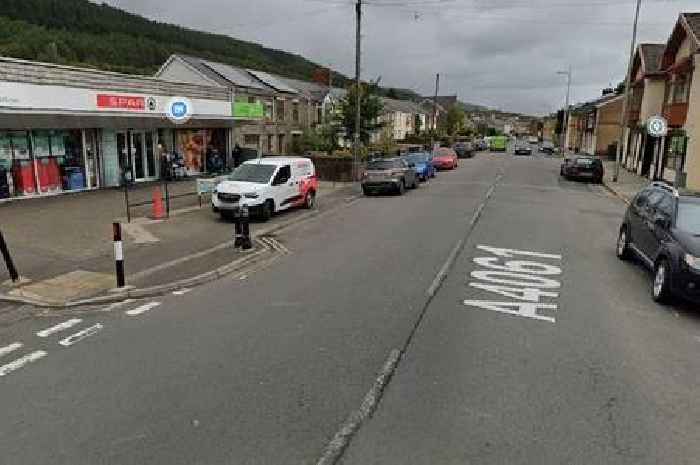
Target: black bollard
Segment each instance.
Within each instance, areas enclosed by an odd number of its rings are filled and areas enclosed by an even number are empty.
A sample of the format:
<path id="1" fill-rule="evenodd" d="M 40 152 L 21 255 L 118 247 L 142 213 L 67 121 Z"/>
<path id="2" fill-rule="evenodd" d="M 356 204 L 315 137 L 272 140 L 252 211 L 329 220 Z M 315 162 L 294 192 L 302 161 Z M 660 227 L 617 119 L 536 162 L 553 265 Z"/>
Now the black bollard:
<path id="1" fill-rule="evenodd" d="M 0 252 L 2 255 L 6 264 L 12 282 L 17 282 L 20 278 L 10 254 L 2 232 L 0 232 Z"/>
<path id="2" fill-rule="evenodd" d="M 252 242 L 250 237 L 249 218 L 249 208 L 245 201 L 241 207 L 241 215 L 240 215 L 242 242 L 241 246 L 243 250 L 248 250 L 252 248 Z"/>

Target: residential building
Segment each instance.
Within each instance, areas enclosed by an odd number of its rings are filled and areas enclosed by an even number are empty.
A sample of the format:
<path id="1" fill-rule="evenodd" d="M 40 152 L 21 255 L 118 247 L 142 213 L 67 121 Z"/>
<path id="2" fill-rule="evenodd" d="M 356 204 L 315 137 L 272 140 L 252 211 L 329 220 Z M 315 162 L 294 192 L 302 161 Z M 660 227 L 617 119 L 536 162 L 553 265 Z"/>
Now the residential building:
<path id="1" fill-rule="evenodd" d="M 403 141 L 408 136 L 416 133 L 415 122 L 417 116 L 420 120 L 421 128 L 425 127 L 427 120 L 427 116 L 421 106 L 411 101 L 386 98 L 382 98 L 383 109 L 382 114 L 379 119 L 385 126 L 385 130 L 388 130 L 391 136 L 394 141 Z M 373 142 L 378 142 L 378 134 L 373 137 Z"/>
<path id="2" fill-rule="evenodd" d="M 649 175 L 654 156 L 654 141 L 646 132 L 645 123 L 649 117 L 662 114 L 665 88 L 665 79 L 664 74 L 660 69 L 662 56 L 665 48 L 665 44 L 652 44 L 646 43 L 638 45 L 633 59 L 631 73 L 632 79 L 627 124 L 623 138 L 624 143 L 622 163 L 628 168 L 644 176 Z"/>
<path id="3" fill-rule="evenodd" d="M 318 123 L 319 107 L 323 103 L 318 101 L 319 89 L 312 86 L 323 87 L 319 84 L 309 83 L 299 90 L 289 83 L 288 79 L 265 72 L 241 68 L 184 55 L 172 55 L 155 75 L 160 78 L 171 80 L 218 86 L 229 89 L 235 96 L 233 108 L 236 123 L 234 131 L 234 140 L 235 144 L 252 152 L 287 154 L 293 138 L 301 136 L 304 129 Z M 303 81 L 293 81 L 297 84 Z"/>
<path id="4" fill-rule="evenodd" d="M 623 96 L 614 94 L 598 100 L 594 105 L 594 113 L 595 117 L 593 134 L 586 151 L 587 153 L 599 156 L 611 155 L 615 153 L 620 131 L 620 120 L 622 109 Z"/>

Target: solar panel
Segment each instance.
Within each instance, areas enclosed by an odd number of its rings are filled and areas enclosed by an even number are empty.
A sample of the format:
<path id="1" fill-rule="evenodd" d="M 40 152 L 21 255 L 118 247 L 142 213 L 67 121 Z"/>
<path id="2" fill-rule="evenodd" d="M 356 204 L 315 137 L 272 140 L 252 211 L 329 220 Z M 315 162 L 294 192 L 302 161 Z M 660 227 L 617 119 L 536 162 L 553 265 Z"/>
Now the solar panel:
<path id="1" fill-rule="evenodd" d="M 297 90 L 284 83 L 281 79 L 267 73 L 255 70 L 248 69 L 247 71 L 269 86 L 280 92 L 294 93 L 295 94 L 299 93 Z"/>
<path id="2" fill-rule="evenodd" d="M 202 60 L 202 62 L 208 67 L 225 78 L 232 83 L 239 86 L 266 90 L 265 86 L 248 74 L 247 74 L 245 70 L 235 68 L 231 66 L 219 63 Z"/>

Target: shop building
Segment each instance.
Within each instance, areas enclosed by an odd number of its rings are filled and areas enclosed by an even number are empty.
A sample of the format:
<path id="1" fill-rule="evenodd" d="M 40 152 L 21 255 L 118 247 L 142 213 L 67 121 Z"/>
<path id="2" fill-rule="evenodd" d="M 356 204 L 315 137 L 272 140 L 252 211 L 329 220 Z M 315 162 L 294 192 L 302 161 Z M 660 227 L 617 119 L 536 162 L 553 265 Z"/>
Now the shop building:
<path id="1" fill-rule="evenodd" d="M 196 85 L 142 76 L 136 76 L 0 57 L 0 198 L 31 196 L 116 186 L 127 180 L 139 182 L 160 179 L 162 172 L 161 159 L 167 153 L 181 153 L 188 174 L 194 175 L 207 171 L 208 160 L 230 153 L 234 123 L 232 108 L 233 95 L 229 89 L 216 86 Z M 187 112 L 189 119 L 180 125 L 167 115 L 172 108 Z"/>

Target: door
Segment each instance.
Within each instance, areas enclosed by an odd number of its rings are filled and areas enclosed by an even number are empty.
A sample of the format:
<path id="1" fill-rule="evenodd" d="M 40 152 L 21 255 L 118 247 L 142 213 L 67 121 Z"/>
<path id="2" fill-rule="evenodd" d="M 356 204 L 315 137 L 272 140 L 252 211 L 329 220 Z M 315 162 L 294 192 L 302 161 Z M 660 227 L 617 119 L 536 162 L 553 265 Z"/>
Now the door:
<path id="1" fill-rule="evenodd" d="M 273 184 L 274 199 L 278 210 L 287 209 L 298 197 L 298 188 L 291 176 L 291 165 L 282 165 L 278 170 L 274 177 Z"/>
<path id="2" fill-rule="evenodd" d="M 648 259 L 653 259 L 656 248 L 654 231 L 655 227 L 654 221 L 656 205 L 662 200 L 665 194 L 661 191 L 657 190 L 652 190 L 648 195 L 646 204 L 640 212 L 640 227 L 636 230 L 635 243 L 640 250 L 645 254 Z"/>
<path id="3" fill-rule="evenodd" d="M 656 204 L 651 206 L 653 209 L 651 213 L 649 255 L 652 260 L 655 260 L 662 247 L 662 244 L 668 239 L 669 233 L 669 229 L 672 219 L 675 206 L 675 201 L 672 195 L 668 193 L 664 193 L 661 198 Z M 659 218 L 664 220 L 665 225 L 660 225 L 655 222 Z"/>
<path id="4" fill-rule="evenodd" d="M 133 176 L 136 181 L 152 180 L 157 178 L 158 161 L 155 155 L 155 139 L 152 131 L 130 131 L 131 139 L 131 164 L 133 168 Z"/>
<path id="5" fill-rule="evenodd" d="M 644 236 L 642 230 L 645 226 L 643 221 L 643 217 L 648 201 L 649 190 L 643 190 L 637 194 L 637 195 L 632 202 L 630 209 L 629 220 L 629 224 L 630 230 L 628 231 L 629 239 L 636 247 L 641 247 L 642 239 Z"/>
<path id="6" fill-rule="evenodd" d="M 134 176 L 132 162 L 132 154 L 130 137 L 130 133 L 128 131 L 124 132 L 118 132 L 116 135 L 116 141 L 119 167 L 121 175 L 120 184 L 124 182 L 124 180 L 130 181 L 134 181 Z"/>

